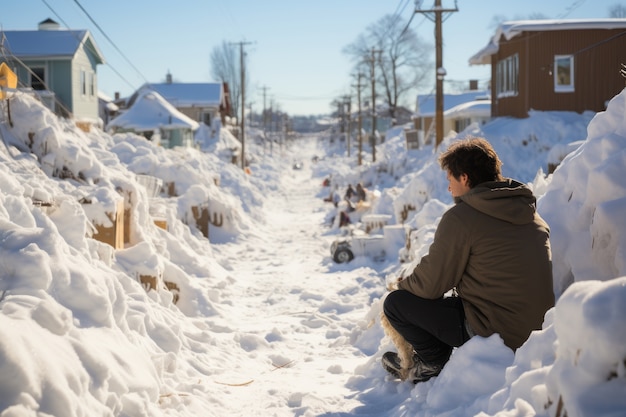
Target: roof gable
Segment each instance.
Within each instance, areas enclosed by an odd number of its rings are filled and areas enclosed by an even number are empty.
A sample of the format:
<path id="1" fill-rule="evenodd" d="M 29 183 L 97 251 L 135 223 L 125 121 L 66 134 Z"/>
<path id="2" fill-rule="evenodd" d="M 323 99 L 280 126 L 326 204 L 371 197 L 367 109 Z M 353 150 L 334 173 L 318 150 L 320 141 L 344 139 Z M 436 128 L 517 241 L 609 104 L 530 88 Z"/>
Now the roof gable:
<path id="1" fill-rule="evenodd" d="M 492 38 L 487 45 L 469 59 L 469 65 L 482 65 L 491 63 L 490 56 L 498 52 L 500 40 L 504 37 L 507 41 L 525 32 L 563 31 L 568 30 L 578 30 L 601 29 L 611 30 L 618 29 L 626 29 L 626 19 L 622 18 L 600 18 L 598 19 L 591 19 L 531 20 L 510 21 L 501 23 Z"/>
<path id="2" fill-rule="evenodd" d="M 4 34 L 6 38 L 5 47 L 9 50 L 12 55 L 21 59 L 30 59 L 39 57 L 54 58 L 72 58 L 84 43 L 85 49 L 93 54 L 97 63 L 104 64 L 104 58 L 87 30 L 29 30 L 21 31 L 5 31 Z"/>

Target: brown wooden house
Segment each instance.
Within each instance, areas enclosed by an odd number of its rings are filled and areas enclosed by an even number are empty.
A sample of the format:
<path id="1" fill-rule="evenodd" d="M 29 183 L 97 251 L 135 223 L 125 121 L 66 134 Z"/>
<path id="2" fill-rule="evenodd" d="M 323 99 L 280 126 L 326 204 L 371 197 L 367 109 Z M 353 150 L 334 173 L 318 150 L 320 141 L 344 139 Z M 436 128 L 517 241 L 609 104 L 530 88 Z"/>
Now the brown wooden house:
<path id="1" fill-rule="evenodd" d="M 511 116 L 521 118 L 528 117 L 529 110 L 550 111 L 605 111 L 607 102 L 624 89 L 624 79 L 620 74 L 621 65 L 626 62 L 626 19 L 595 19 L 541 20 L 511 21 L 502 23 L 487 46 L 470 58 L 470 65 L 491 64 L 492 117 Z"/>

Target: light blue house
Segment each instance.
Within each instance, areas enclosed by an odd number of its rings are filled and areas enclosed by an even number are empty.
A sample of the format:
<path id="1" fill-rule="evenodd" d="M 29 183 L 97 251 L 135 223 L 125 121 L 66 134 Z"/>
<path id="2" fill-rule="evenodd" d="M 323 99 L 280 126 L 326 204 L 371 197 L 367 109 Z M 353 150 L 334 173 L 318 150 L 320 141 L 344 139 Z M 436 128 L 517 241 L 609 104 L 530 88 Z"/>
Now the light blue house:
<path id="1" fill-rule="evenodd" d="M 90 126 L 98 123 L 98 104 L 97 65 L 105 63 L 104 58 L 88 30 L 69 30 L 61 29 L 59 24 L 53 20 L 47 19 L 39 24 L 38 30 L 22 30 L 4 31 L 4 47 L 0 62 L 5 62 L 18 76 L 18 87 L 32 89 L 52 111 L 62 116 L 74 119 L 80 127 L 88 130 Z"/>

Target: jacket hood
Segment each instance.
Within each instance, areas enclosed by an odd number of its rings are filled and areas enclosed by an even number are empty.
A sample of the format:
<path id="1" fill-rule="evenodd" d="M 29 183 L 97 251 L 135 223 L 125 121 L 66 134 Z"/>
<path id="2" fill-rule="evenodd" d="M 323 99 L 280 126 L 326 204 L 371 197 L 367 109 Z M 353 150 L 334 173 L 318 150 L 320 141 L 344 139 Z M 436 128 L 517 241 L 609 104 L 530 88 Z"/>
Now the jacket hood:
<path id="1" fill-rule="evenodd" d="M 536 210 L 536 199 L 529 188 L 525 185 L 513 179 L 507 179 L 500 181 L 494 181 L 482 183 L 475 187 L 465 194 L 454 199 L 456 203 L 463 202 L 475 209 L 492 217 L 515 224 L 525 224 L 533 221 Z"/>

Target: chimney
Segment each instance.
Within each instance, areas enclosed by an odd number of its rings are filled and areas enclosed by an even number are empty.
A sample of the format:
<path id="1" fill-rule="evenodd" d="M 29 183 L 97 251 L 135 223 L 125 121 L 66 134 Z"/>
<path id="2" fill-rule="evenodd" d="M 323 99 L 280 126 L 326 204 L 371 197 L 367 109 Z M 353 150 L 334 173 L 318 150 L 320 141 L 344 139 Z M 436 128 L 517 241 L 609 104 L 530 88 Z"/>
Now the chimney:
<path id="1" fill-rule="evenodd" d="M 469 90 L 471 91 L 478 90 L 478 80 L 469 80 Z"/>
<path id="2" fill-rule="evenodd" d="M 38 24 L 38 29 L 41 30 L 59 30 L 60 28 L 60 24 L 55 21 L 49 18 Z"/>

